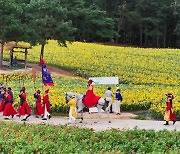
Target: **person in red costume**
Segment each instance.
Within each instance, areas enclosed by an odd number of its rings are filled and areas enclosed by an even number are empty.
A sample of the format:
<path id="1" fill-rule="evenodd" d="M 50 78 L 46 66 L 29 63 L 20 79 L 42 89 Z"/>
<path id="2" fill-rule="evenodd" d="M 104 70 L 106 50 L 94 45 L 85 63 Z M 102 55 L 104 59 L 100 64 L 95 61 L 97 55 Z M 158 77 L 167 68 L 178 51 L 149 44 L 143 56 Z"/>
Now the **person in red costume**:
<path id="1" fill-rule="evenodd" d="M 8 94 L 7 93 L 7 89 L 5 88 L 3 88 L 2 95 L 2 100 L 0 106 L 0 112 L 4 111 L 5 103 L 6 98 Z"/>
<path id="2" fill-rule="evenodd" d="M 17 113 L 12 104 L 13 100 L 11 88 L 9 86 L 8 91 L 8 93 L 6 98 L 5 99 L 5 105 L 3 115 L 5 118 L 3 119 L 8 119 L 9 121 L 9 116 L 12 116 L 12 120 L 15 114 L 17 114 Z"/>
<path id="3" fill-rule="evenodd" d="M 36 90 L 38 91 L 34 94 L 34 98 L 36 99 L 36 103 L 35 112 L 36 118 L 39 118 L 39 116 L 42 116 L 44 112 L 43 105 L 42 107 L 41 100 L 41 93 L 40 95 L 41 91 L 40 90 Z"/>
<path id="4" fill-rule="evenodd" d="M 20 99 L 20 105 L 18 109 L 19 116 L 24 116 L 24 119 L 23 117 L 22 121 L 26 121 L 29 116 L 30 118 L 31 114 L 31 110 L 28 104 L 27 100 L 27 96 L 25 87 L 22 87 L 22 88 L 19 95 Z"/>
<path id="5" fill-rule="evenodd" d="M 88 83 L 88 89 L 85 96 L 83 100 L 83 104 L 87 107 L 92 107 L 96 105 L 101 97 L 100 96 L 96 96 L 93 91 L 94 87 L 94 83 L 93 80 L 89 80 Z"/>
<path id="6" fill-rule="evenodd" d="M 51 112 L 50 105 L 51 107 L 50 103 L 49 98 L 48 92 L 49 94 L 49 90 L 48 88 L 45 92 L 45 94 L 43 98 L 43 103 L 44 107 L 43 105 L 44 111 L 44 115 L 42 120 L 47 120 L 47 116 L 50 120 L 51 117 L 50 112 Z"/>
<path id="7" fill-rule="evenodd" d="M 173 109 L 172 105 L 172 101 L 174 98 L 173 94 L 169 93 L 165 95 L 167 96 L 166 108 L 165 115 L 164 116 L 164 120 L 167 122 L 163 125 L 169 125 L 169 121 L 173 121 L 173 125 L 174 125 L 176 121 L 176 117 L 174 113 L 173 112 L 172 107 Z"/>

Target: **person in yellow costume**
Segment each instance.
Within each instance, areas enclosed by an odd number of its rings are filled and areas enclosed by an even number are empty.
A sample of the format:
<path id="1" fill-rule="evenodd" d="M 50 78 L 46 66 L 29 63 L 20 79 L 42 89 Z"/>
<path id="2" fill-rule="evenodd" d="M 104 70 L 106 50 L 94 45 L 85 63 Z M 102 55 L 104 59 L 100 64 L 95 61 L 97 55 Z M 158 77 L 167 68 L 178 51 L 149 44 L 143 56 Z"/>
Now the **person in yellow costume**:
<path id="1" fill-rule="evenodd" d="M 77 101 L 74 94 L 72 97 L 72 99 L 70 99 L 69 103 L 68 101 L 68 105 L 70 106 L 69 114 L 69 118 L 68 123 L 72 123 L 72 121 L 75 121 L 76 123 L 76 118 L 78 117 L 77 112 L 77 107 L 76 109 L 77 103 Z"/>

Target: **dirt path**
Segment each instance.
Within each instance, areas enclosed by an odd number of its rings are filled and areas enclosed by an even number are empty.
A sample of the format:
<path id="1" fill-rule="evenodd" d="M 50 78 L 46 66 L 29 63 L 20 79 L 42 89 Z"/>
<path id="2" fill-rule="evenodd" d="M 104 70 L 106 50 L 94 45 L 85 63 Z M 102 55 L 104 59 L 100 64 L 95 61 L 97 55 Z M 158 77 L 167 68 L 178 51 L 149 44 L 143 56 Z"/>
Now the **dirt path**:
<path id="1" fill-rule="evenodd" d="M 112 129 L 112 128 L 117 129 L 123 130 L 132 129 L 136 128 L 144 130 L 154 129 L 156 131 L 162 130 L 166 129 L 170 131 L 175 130 L 180 131 L 180 124 L 178 121 L 174 126 L 170 121 L 170 125 L 166 126 L 164 125 L 164 121 L 144 120 L 136 120 L 131 118 L 135 116 L 134 115 L 129 113 L 122 113 L 122 114 L 117 116 L 115 115 L 111 115 L 111 123 L 108 123 L 107 115 L 103 115 L 99 122 L 97 123 L 93 123 L 96 121 L 97 113 L 89 114 L 90 113 L 85 113 L 84 115 L 84 119 L 83 123 L 79 123 L 79 121 L 78 121 L 75 123 L 68 125 L 68 117 L 52 117 L 52 118 L 45 121 L 41 120 L 41 118 L 36 118 L 33 116 L 32 116 L 24 123 L 37 124 L 44 124 L 61 125 L 76 126 L 82 128 L 89 128 L 94 130 L 95 131 L 102 131 Z M 19 123 L 23 123 L 20 118 L 16 117 L 15 116 L 13 120 L 5 120 Z M 4 121 L 2 114 L 1 112 L 0 115 L 0 121 Z"/>
<path id="2" fill-rule="evenodd" d="M 22 69 L 14 70 L 7 68 L 4 67 L 4 68 L 0 70 L 0 74 L 9 74 L 17 72 L 26 72 L 24 71 L 31 73 L 32 69 L 33 66 L 37 71 L 37 73 L 41 74 L 42 67 L 38 64 L 30 63 L 27 64 L 27 69 Z M 52 76 L 60 76 L 71 77 L 75 77 L 75 74 L 72 72 L 68 71 L 52 66 L 47 66 L 49 71 L 50 71 Z"/>

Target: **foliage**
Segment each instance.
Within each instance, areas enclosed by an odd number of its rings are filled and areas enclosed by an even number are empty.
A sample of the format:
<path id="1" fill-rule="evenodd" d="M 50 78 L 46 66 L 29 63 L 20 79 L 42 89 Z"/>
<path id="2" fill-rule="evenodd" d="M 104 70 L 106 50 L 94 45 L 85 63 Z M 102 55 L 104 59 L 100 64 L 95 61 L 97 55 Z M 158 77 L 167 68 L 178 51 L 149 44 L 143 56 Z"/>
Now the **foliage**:
<path id="1" fill-rule="evenodd" d="M 76 42 L 72 44 L 68 44 L 68 48 L 59 47 L 55 41 L 49 41 L 45 49 L 46 50 L 45 59 L 48 65 L 52 65 L 76 71 L 75 73 L 84 77 L 93 76 L 118 76 L 120 80 L 120 86 L 123 97 L 123 101 L 121 104 L 121 111 L 131 111 L 150 108 L 150 112 L 157 118 L 162 118 L 165 110 L 165 105 L 166 99 L 165 94 L 169 92 L 173 93 L 175 95 L 174 106 L 174 110 L 177 116 L 180 117 L 180 108 L 179 102 L 180 98 L 179 91 L 179 71 L 178 64 L 179 50 L 169 49 L 145 49 L 131 48 L 115 47 L 93 44 Z M 51 102 L 53 105 L 53 111 L 60 112 L 67 112 L 68 108 L 65 103 L 64 96 L 64 91 L 73 91 L 79 93 L 85 93 L 87 84 L 85 80 L 80 78 L 74 78 L 54 77 L 55 87 L 50 89 Z M 33 83 L 32 79 L 27 79 L 24 83 L 28 91 L 28 100 L 33 108 L 34 100 L 33 95 L 34 91 L 32 87 Z M 38 57 L 36 56 L 39 50 L 40 46 L 37 46 L 29 51 L 29 61 L 38 63 Z M 108 86 L 96 85 L 95 90 L 95 94 L 105 97 L 104 93 Z M 18 81 L 11 80 L 12 82 L 8 82 L 8 85 L 12 87 L 16 92 L 15 93 L 18 97 Z M 36 88 L 42 89 L 40 78 L 37 79 Z M 115 91 L 116 86 L 111 86 L 114 93 Z M 19 98 L 17 97 L 15 104 L 18 104 Z M 18 59 L 21 56 L 17 52 Z M 22 81 L 20 85 L 22 87 Z"/>
<path id="2" fill-rule="evenodd" d="M 0 152 L 3 153 L 168 153 L 179 153 L 180 136 L 180 132 L 174 131 L 170 132 L 165 130 L 156 132 L 153 130 L 138 130 L 138 129 L 122 131 L 113 129 L 107 131 L 99 132 L 95 132 L 91 129 L 86 129 L 74 127 L 60 126 L 45 125 L 21 124 L 0 122 Z"/>

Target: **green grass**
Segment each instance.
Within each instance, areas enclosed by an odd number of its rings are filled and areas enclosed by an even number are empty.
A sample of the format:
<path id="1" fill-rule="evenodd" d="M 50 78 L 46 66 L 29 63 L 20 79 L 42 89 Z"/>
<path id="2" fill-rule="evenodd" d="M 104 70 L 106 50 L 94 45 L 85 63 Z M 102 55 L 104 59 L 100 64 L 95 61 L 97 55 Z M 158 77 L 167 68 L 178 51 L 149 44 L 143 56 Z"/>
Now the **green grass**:
<path id="1" fill-rule="evenodd" d="M 26 124 L 20 124 L 9 122 L 0 122 L 0 153 L 9 154 L 9 153 L 18 154 L 24 153 L 28 154 L 39 153 L 37 154 L 66 153 L 128 153 L 171 153 L 176 154 L 180 153 L 180 147 L 179 149 L 180 141 L 180 132 L 176 131 L 170 132 L 166 130 L 157 132 L 153 130 L 140 130 L 136 129 L 132 130 L 119 130 L 113 129 L 106 131 L 98 132 L 94 132 L 93 129 L 88 129 L 73 127 L 64 126 L 44 125 L 38 124 L 40 125 Z"/>

